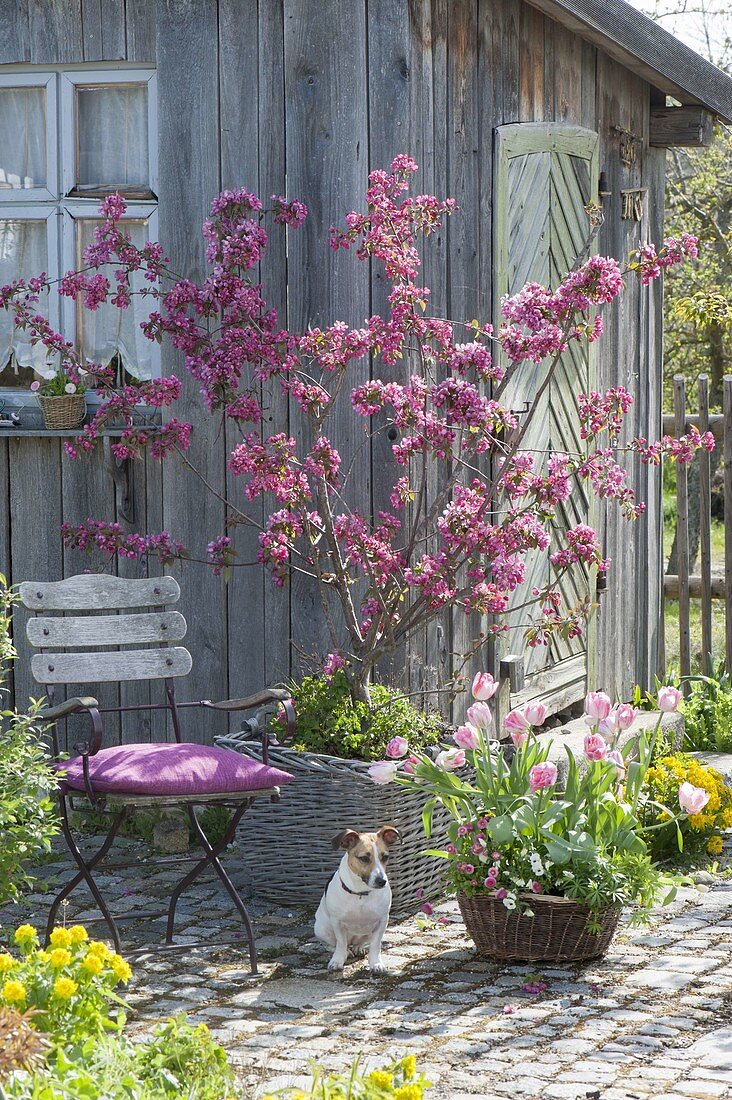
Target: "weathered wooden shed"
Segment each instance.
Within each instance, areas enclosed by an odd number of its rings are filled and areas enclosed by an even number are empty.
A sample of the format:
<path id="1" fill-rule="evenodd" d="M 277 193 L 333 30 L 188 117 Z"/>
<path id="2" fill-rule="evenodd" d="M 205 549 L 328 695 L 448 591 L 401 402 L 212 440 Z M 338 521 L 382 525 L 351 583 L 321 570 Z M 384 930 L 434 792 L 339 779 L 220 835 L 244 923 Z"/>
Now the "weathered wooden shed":
<path id="1" fill-rule="evenodd" d="M 287 245 L 275 240 L 264 276 L 269 297 L 293 327 L 340 318 L 356 325 L 383 303 L 382 282 L 346 254 L 328 255 L 327 228 L 362 199 L 368 171 L 406 150 L 419 162 L 421 189 L 455 197 L 461 209 L 430 249 L 425 271 L 436 313 L 489 320 L 501 295 L 530 279 L 553 280 L 570 263 L 584 234 L 582 205 L 602 192 L 606 218 L 598 248 L 617 257 L 662 234 L 666 146 L 708 142 L 713 114 L 732 119 L 732 81 L 621 0 L 57 0 L 0 0 L 0 225 L 25 228 L 32 243 L 23 260 L 7 248 L 0 258 L 0 274 L 43 256 L 50 271 L 71 266 L 88 232 L 100 187 L 127 188 L 140 232 L 158 234 L 176 269 L 200 277 L 203 267 L 202 223 L 214 194 L 233 185 L 305 199 L 311 217 Z M 79 463 L 63 457 L 62 438 L 40 431 L 18 379 L 33 366 L 27 349 L 7 346 L 0 399 L 21 408 L 21 427 L 0 434 L 0 568 L 14 580 L 61 578 L 90 564 L 62 548 L 59 525 L 93 516 L 115 519 L 133 529 L 166 530 L 199 548 L 222 527 L 222 505 L 180 466 L 114 462 L 101 452 Z M 633 486 L 649 506 L 646 518 L 630 528 L 610 513 L 598 516 L 613 567 L 589 643 L 529 655 L 526 691 L 559 706 L 583 695 L 589 664 L 591 682 L 624 695 L 634 681 L 652 683 L 660 648 L 662 583 L 660 483 L 657 474 L 637 464 Z M 301 657 L 321 647 L 322 632 L 315 593 L 298 582 L 284 592 L 272 588 L 258 569 L 239 569 L 227 586 L 200 567 L 187 566 L 181 581 L 195 668 L 190 690 L 196 697 L 233 697 L 288 675 Z M 631 431 L 654 438 L 661 424 L 661 287 L 633 285 L 606 315 L 606 332 L 593 363 L 571 356 L 550 393 L 540 430 L 551 445 L 570 444 L 575 429 L 564 398 L 592 375 L 600 386 L 624 384 L 637 392 Z M 407 678 L 413 689 L 435 687 L 470 626 L 464 618 L 436 629 L 407 658 Z M 226 448 L 191 394 L 189 414 L 196 422 L 193 458 L 214 489 L 225 489 Z M 63 328 L 119 357 L 133 372 L 148 354 L 131 335 L 90 325 L 88 317 L 61 316 Z M 359 483 L 362 507 L 377 507 L 391 455 L 376 441 Z M 21 630 L 15 684 L 19 704 L 33 692 Z M 131 684 L 124 701 L 145 700 L 147 687 Z M 138 575 L 140 565 L 119 562 L 119 572 Z M 173 367 L 165 355 L 161 366 L 146 359 L 146 371 Z M 286 424 L 289 410 L 279 406 L 271 417 Z M 350 427 L 344 423 L 340 443 L 348 447 Z M 507 648 L 522 644 L 514 631 Z"/>

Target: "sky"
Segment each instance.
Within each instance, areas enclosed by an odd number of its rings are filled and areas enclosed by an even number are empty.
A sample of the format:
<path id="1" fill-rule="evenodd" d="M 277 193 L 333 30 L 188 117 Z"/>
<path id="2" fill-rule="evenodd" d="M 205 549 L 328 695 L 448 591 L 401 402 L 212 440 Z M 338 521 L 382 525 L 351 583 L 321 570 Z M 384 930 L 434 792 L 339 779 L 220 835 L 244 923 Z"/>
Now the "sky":
<path id="1" fill-rule="evenodd" d="M 717 63 L 729 65 L 732 55 L 730 44 L 732 37 L 732 3 L 728 0 L 628 0 L 632 5 L 647 14 L 658 18 L 659 23 L 691 47 Z"/>

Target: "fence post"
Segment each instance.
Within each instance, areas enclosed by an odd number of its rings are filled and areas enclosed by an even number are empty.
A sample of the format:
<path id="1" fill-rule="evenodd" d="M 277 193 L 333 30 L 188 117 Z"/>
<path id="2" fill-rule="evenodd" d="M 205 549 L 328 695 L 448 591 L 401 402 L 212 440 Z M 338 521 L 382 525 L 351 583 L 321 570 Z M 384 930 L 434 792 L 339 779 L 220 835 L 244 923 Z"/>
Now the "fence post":
<path id="1" fill-rule="evenodd" d="M 688 677 L 691 671 L 690 620 L 689 566 L 688 514 L 688 468 L 685 464 L 677 463 L 676 475 L 677 519 L 677 533 L 679 624 L 679 653 L 681 678 Z M 683 376 L 676 375 L 673 382 L 676 438 L 680 438 L 685 434 L 686 408 L 685 380 Z M 688 693 L 688 684 L 684 683 L 683 692 Z"/>
<path id="2" fill-rule="evenodd" d="M 700 517 L 700 564 L 701 586 L 701 672 L 709 675 L 713 674 L 712 655 L 712 597 L 711 574 L 711 464 L 710 453 L 702 447 L 698 453 L 697 460 L 699 465 Z M 703 434 L 709 430 L 709 377 L 705 374 L 700 374 L 698 381 L 699 413 L 699 430 Z"/>
<path id="3" fill-rule="evenodd" d="M 723 380 L 723 404 L 724 426 L 723 449 L 724 475 L 724 516 L 725 538 L 725 663 L 728 674 L 732 674 L 732 496 L 732 376 L 725 376 Z"/>

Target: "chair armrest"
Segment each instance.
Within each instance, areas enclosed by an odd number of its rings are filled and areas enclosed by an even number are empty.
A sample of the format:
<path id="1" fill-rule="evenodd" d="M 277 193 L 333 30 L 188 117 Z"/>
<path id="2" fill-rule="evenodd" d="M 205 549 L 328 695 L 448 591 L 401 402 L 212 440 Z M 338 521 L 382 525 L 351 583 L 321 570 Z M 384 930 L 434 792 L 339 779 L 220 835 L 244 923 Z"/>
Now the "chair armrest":
<path id="1" fill-rule="evenodd" d="M 52 707 L 45 707 L 40 710 L 37 715 L 38 720 L 43 721 L 56 721 L 64 717 L 82 710 L 87 710 L 96 709 L 99 705 L 97 700 L 92 697 L 72 697 L 57 705 Z"/>
<path id="2" fill-rule="evenodd" d="M 202 700 L 198 703 L 190 705 L 199 705 L 207 708 L 232 712 L 245 711 L 250 709 L 259 708 L 273 702 L 284 702 L 290 699 L 290 694 L 286 689 L 274 688 L 267 688 L 250 696 L 237 699 L 231 699 L 214 702 L 207 700 Z"/>

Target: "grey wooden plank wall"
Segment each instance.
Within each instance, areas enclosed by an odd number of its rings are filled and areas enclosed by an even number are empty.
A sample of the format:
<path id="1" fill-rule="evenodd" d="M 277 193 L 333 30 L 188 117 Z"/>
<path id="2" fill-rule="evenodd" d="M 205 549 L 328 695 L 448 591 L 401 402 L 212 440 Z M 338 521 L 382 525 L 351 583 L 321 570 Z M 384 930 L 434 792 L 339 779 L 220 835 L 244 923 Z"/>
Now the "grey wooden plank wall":
<path id="1" fill-rule="evenodd" d="M 199 276 L 204 268 L 200 224 L 219 188 L 242 185 L 268 196 L 286 192 L 309 203 L 310 217 L 303 230 L 273 236 L 261 274 L 269 299 L 293 327 L 341 318 L 356 324 L 384 305 L 386 291 L 381 274 L 327 249 L 327 228 L 360 202 L 370 167 L 384 166 L 399 151 L 409 151 L 420 164 L 419 187 L 455 196 L 461 209 L 429 244 L 424 270 L 435 310 L 458 318 L 487 317 L 492 297 L 491 217 L 494 127 L 515 121 L 558 120 L 599 130 L 602 146 L 600 162 L 612 189 L 599 250 L 621 256 L 641 239 L 660 235 L 663 211 L 663 152 L 647 148 L 650 88 L 610 59 L 520 0 L 292 0 L 0 0 L 0 63 L 64 64 L 115 60 L 156 63 L 158 69 L 161 238 L 177 269 Z M 56 440 L 0 440 L 0 567 L 15 579 L 50 579 L 89 567 L 86 559 L 61 551 L 58 523 L 95 514 L 149 530 L 168 529 L 204 557 L 206 540 L 224 530 L 225 511 L 181 465 L 135 464 L 130 499 L 101 453 L 80 468 L 64 457 Z M 236 695 L 281 678 L 329 649 L 316 594 L 302 577 L 286 590 L 275 590 L 256 568 L 238 568 L 228 586 L 191 564 L 180 578 L 195 670 L 185 691 L 192 697 Z M 649 516 L 630 529 L 609 512 L 603 523 L 606 551 L 615 562 L 600 614 L 598 684 L 625 694 L 636 677 L 650 681 L 655 665 L 660 599 L 658 478 L 638 465 L 633 482 L 649 503 Z M 601 385 L 620 383 L 641 389 L 632 430 L 655 433 L 660 419 L 660 292 L 633 287 L 621 305 L 608 312 L 598 365 Z M 436 691 L 447 677 L 452 653 L 466 649 L 480 624 L 456 615 L 454 622 L 435 623 L 387 672 L 413 691 Z M 189 382 L 183 402 L 197 424 L 191 459 L 217 490 L 243 498 L 226 468 L 227 450 L 238 437 L 203 413 Z M 383 506 L 395 473 L 387 440 L 377 434 L 355 496 L 364 510 Z M 641 224 L 620 221 L 620 189 L 629 186 L 648 186 L 647 214 Z M 266 430 L 303 431 L 296 411 L 280 398 L 267 411 Z M 620 166 L 616 125 L 643 137 L 633 169 Z M 336 425 L 337 440 L 349 454 L 362 445 L 362 422 L 346 415 Z M 165 736 L 163 724 L 154 716 L 139 728 L 127 719 L 113 734 L 124 738 Z M 18 703 L 32 693 L 27 648 L 17 630 L 21 656 L 15 675 Z M 243 562 L 256 550 L 256 533 L 239 525 L 234 532 Z M 121 702 L 146 702 L 148 686 L 124 686 Z M 623 647 L 615 644 L 620 623 L 644 623 Z M 637 562 L 649 562 L 650 587 L 634 581 Z M 210 739 L 216 726 L 207 716 L 190 733 Z M 119 573 L 139 576 L 145 566 L 125 563 Z"/>

